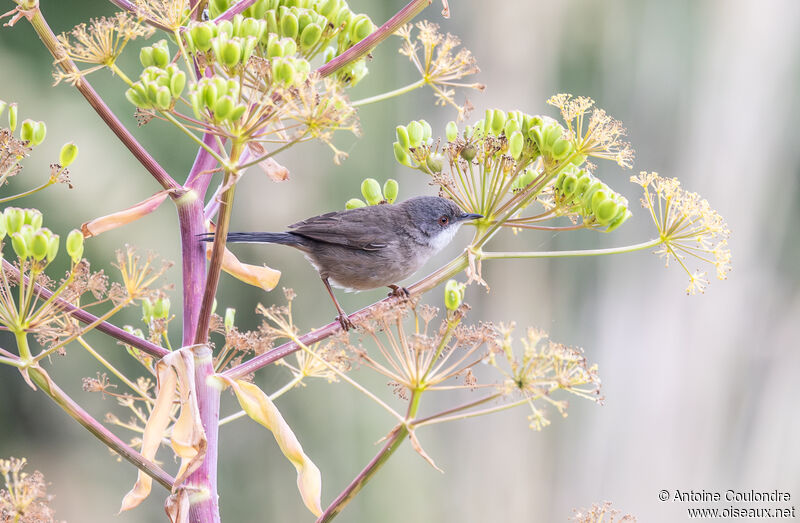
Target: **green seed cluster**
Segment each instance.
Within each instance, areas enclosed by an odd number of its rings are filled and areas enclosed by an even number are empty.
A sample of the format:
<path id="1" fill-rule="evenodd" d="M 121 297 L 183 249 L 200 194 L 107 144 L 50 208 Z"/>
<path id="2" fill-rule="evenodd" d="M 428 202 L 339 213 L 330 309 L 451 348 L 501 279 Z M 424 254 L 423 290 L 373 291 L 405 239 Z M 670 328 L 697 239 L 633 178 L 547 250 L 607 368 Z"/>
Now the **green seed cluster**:
<path id="1" fill-rule="evenodd" d="M 445 296 L 445 306 L 450 311 L 455 311 L 460 307 L 464 296 L 466 286 L 464 283 L 460 283 L 452 279 L 446 283 L 444 292 Z"/>
<path id="2" fill-rule="evenodd" d="M 261 56 L 268 57 L 269 34 L 294 41 L 301 57 L 308 59 L 322 53 L 326 62 L 358 43 L 375 30 L 375 26 L 367 15 L 353 13 L 344 0 L 259 0 L 233 19 L 232 37 L 252 36 L 258 38 Z M 210 40 L 220 31 L 212 21 L 192 24 L 184 36 L 190 49 L 206 53 L 210 47 Z M 354 85 L 367 74 L 365 59 L 355 62 L 338 73 L 341 79 Z M 237 0 L 211 0 L 209 4 L 209 13 L 214 19 L 234 4 Z M 225 27 L 232 23 L 226 21 L 216 25 Z"/>
<path id="3" fill-rule="evenodd" d="M 12 207 L 7 207 L 0 218 L 0 239 L 4 238 L 7 234 L 10 238 L 13 249 L 21 263 L 30 258 L 37 262 L 41 262 L 45 265 L 49 264 L 57 254 L 59 246 L 59 236 L 53 233 L 49 229 L 42 227 L 42 213 L 35 209 L 24 209 Z"/>
<path id="4" fill-rule="evenodd" d="M 367 206 L 368 205 L 375 205 L 385 203 L 392 203 L 396 200 L 399 190 L 399 185 L 397 181 L 393 179 L 389 179 L 384 183 L 382 191 L 378 181 L 373 178 L 365 178 L 361 185 L 361 190 L 364 200 L 356 198 L 351 199 L 346 202 L 345 207 L 348 210 Z"/>
<path id="5" fill-rule="evenodd" d="M 395 158 L 400 164 L 427 172 L 440 172 L 442 167 L 440 158 L 431 158 L 431 166 L 426 165 L 427 159 L 431 157 L 427 152 L 432 142 L 432 130 L 430 125 L 427 121 L 422 120 L 412 121 L 407 126 L 400 125 L 396 127 L 396 134 L 397 140 L 393 144 Z"/>
<path id="6" fill-rule="evenodd" d="M 186 74 L 175 65 L 171 63 L 171 58 L 166 40 L 162 40 L 151 46 L 142 48 L 140 55 L 140 61 L 145 68 L 140 77 L 125 93 L 126 98 L 134 105 L 141 109 L 170 110 L 181 95 L 186 85 Z"/>
<path id="7" fill-rule="evenodd" d="M 20 136 L 21 140 L 29 142 L 29 146 L 36 146 L 42 143 L 46 136 L 46 124 L 42 121 L 35 121 L 31 119 L 26 119 L 21 123 Z"/>
<path id="8" fill-rule="evenodd" d="M 222 122 L 233 123 L 239 120 L 247 110 L 247 106 L 239 100 L 239 83 L 235 80 L 216 75 L 215 76 L 202 78 L 196 84 L 191 87 L 189 97 L 196 119 L 203 119 L 210 118 L 219 123 Z"/>
<path id="9" fill-rule="evenodd" d="M 160 297 L 155 299 L 145 298 L 142 302 L 142 309 L 143 315 L 142 320 L 149 325 L 154 319 L 166 319 L 169 317 L 170 301 L 168 297 Z"/>
<path id="10" fill-rule="evenodd" d="M 607 226 L 606 232 L 610 232 L 618 227 L 631 216 L 628 206 L 628 201 L 586 170 L 570 164 L 557 178 L 554 185 L 555 202 L 559 207 L 570 208 L 576 208 L 586 223 L 595 223 L 602 226 Z"/>

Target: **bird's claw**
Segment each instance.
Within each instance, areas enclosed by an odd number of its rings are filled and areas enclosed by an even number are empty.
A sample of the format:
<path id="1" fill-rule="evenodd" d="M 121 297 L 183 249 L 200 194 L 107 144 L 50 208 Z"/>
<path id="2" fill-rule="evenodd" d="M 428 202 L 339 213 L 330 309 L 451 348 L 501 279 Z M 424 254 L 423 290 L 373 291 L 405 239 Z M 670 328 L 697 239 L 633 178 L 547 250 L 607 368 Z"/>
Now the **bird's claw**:
<path id="1" fill-rule="evenodd" d="M 407 288 L 394 285 L 389 285 L 388 287 L 393 290 L 387 295 L 390 297 L 407 298 L 411 295 Z"/>
<path id="2" fill-rule="evenodd" d="M 351 320 L 350 320 L 346 314 L 340 314 L 337 319 L 342 329 L 346 332 L 355 327 Z"/>

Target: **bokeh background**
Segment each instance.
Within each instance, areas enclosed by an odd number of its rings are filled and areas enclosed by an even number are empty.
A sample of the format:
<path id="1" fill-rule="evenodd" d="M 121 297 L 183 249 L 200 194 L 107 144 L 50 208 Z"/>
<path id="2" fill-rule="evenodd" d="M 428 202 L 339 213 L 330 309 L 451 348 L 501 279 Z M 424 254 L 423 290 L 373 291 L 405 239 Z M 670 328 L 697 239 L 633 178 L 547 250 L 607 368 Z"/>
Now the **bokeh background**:
<path id="1" fill-rule="evenodd" d="M 795 0 L 677 0 L 649 0 L 485 2 L 451 0 L 452 18 L 443 21 L 438 1 L 422 15 L 461 37 L 477 58 L 486 92 L 468 94 L 479 115 L 493 107 L 557 116 L 544 100 L 558 91 L 587 95 L 626 124 L 637 155 L 634 171 L 646 169 L 681 178 L 685 188 L 701 193 L 730 223 L 734 268 L 727 282 L 713 281 L 705 296 L 685 296 L 685 275 L 646 252 L 596 259 L 509 261 L 484 264 L 491 292 L 469 287 L 470 320 L 509 321 L 546 328 L 555 340 L 584 348 L 589 359 L 599 364 L 605 398 L 603 407 L 573 398 L 567 420 L 553 414 L 553 424 L 540 433 L 529 430 L 523 409 L 424 430 L 419 437 L 445 474 L 437 473 L 405 445 L 339 518 L 350 522 L 422 522 L 565 521 L 574 509 L 605 500 L 647 522 L 685 521 L 687 504 L 658 501 L 660 489 L 789 491 L 793 505 L 800 504 L 800 425 L 796 387 L 800 361 L 800 244 L 798 240 L 800 149 L 793 127 L 800 116 L 800 4 Z M 74 140 L 82 150 L 72 169 L 75 189 L 55 186 L 21 203 L 46 209 L 46 224 L 61 234 L 89 219 L 127 206 L 154 193 L 159 187 L 109 132 L 74 89 L 66 85 L 51 87 L 51 60 L 25 21 L 0 32 L 0 99 L 19 102 L 21 116 L 47 120 L 48 139 L 6 190 L 16 192 L 42 181 L 62 142 Z M 276 185 L 254 170 L 241 181 L 232 223 L 235 230 L 276 230 L 306 216 L 342 207 L 366 176 L 399 179 L 402 197 L 434 193 L 424 176 L 396 165 L 391 150 L 395 125 L 424 116 L 439 134 L 455 112 L 434 106 L 431 91 L 420 90 L 386 103 L 361 108 L 362 138 L 343 136 L 337 142 L 351 157 L 338 167 L 325 145 L 303 145 L 278 157 L 291 171 L 291 181 Z M 58 518 L 71 522 L 164 521 L 160 489 L 140 509 L 115 517 L 122 496 L 136 480 L 134 468 L 115 461 L 106 449 L 44 397 L 26 387 L 15 370 L 0 367 L 0 456 L 24 456 L 48 478 Z M 392 427 L 392 419 L 345 384 L 312 383 L 281 398 L 277 404 L 324 475 L 323 501 L 328 503 L 377 451 L 376 441 Z M 265 430 L 243 419 L 221 430 L 220 489 L 224 521 L 311 521 L 296 492 L 295 474 Z M 313 270 L 293 249 L 240 246 L 235 250 L 244 261 L 267 263 L 283 271 L 282 285 L 296 289 L 297 321 L 308 329 L 330 321 L 334 312 Z M 167 125 L 156 122 L 137 130 L 121 82 L 102 71 L 89 77 L 111 106 L 174 177 L 182 180 L 194 157 L 195 147 Z M 113 274 L 110 254 L 127 242 L 179 262 L 177 218 L 168 202 L 158 212 L 137 223 L 88 241 L 86 253 L 95 266 Z M 643 241 L 655 233 L 647 215 L 633 204 L 634 218 L 613 234 L 531 232 L 494 239 L 496 250 L 599 248 Z M 351 94 L 356 99 L 415 81 L 413 66 L 396 52 L 400 41 L 392 38 L 374 53 L 370 74 Z M 99 370 L 79 346 L 52 364 L 57 381 L 99 417 L 116 403 L 80 391 L 81 378 Z M 280 290 L 266 295 L 223 275 L 218 301 L 221 307 L 236 306 L 242 328 L 256 326 L 255 303 L 282 303 Z M 40 1 L 56 33 L 114 9 L 105 2 Z M 597 174 L 635 203 L 640 193 L 618 166 L 604 163 Z M 380 24 L 403 5 L 402 1 L 350 1 Z M 354 310 L 381 297 L 381 290 L 339 297 L 345 309 Z M 255 380 L 269 391 L 288 380 L 285 369 L 266 369 Z M 117 346 L 97 337 L 97 347 L 120 367 L 135 370 Z M 420 275 L 460 251 L 469 233 L 465 232 Z M 133 76 L 137 70 L 137 41 L 121 64 Z M 140 312 L 127 311 L 116 323 L 138 323 Z M 360 374 L 384 393 L 384 382 Z M 168 277 L 179 285 L 179 271 L 174 267 Z M 234 410 L 226 393 L 225 412 Z M 427 297 L 439 304 L 439 290 Z"/>

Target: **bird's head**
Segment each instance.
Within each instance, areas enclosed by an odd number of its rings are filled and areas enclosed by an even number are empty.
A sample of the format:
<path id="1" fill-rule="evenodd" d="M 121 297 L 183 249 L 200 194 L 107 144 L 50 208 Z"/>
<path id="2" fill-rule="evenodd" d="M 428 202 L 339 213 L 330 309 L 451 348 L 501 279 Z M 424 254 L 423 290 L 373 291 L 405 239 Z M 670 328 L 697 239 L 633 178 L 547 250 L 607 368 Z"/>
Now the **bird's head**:
<path id="1" fill-rule="evenodd" d="M 439 197 L 421 196 L 406 200 L 403 204 L 413 225 L 427 237 L 431 246 L 437 251 L 448 244 L 463 223 L 483 217 L 483 215 L 466 213 L 451 200 Z"/>

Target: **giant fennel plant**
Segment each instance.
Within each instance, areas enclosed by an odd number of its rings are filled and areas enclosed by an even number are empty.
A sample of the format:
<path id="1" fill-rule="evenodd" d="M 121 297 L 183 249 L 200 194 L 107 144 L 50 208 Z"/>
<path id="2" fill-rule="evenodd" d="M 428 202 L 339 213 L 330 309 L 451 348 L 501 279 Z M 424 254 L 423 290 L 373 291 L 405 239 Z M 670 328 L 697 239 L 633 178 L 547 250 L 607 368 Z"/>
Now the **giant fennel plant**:
<path id="1" fill-rule="evenodd" d="M 172 522 L 220 522 L 217 473 L 220 426 L 248 416 L 271 431 L 284 456 L 296 467 L 299 495 L 318 522 L 334 518 L 405 441 L 435 468 L 419 437 L 422 428 L 526 405 L 531 428 L 539 430 L 548 425 L 548 408 L 565 415 L 568 395 L 601 401 L 598 369 L 578 350 L 552 340 L 533 326 L 516 335 L 514 324 L 467 323 L 466 285 L 488 285 L 481 272 L 482 262 L 515 258 L 594 256 L 652 249 L 687 272 L 689 295 L 705 290 L 709 277 L 691 263 L 714 267 L 717 278 L 724 279 L 730 267 L 727 225 L 708 203 L 673 180 L 643 171 L 630 179 L 644 189 L 641 204 L 655 224 L 654 238 L 631 245 L 597 250 L 500 252 L 488 248 L 493 237 L 503 226 L 519 233 L 529 229 L 614 231 L 632 216 L 628 201 L 599 177 L 596 162 L 608 160 L 628 170 L 634 155 L 622 124 L 595 106 L 591 98 L 557 94 L 547 102 L 559 110 L 561 120 L 508 108 L 486 110 L 482 118 L 469 122 L 472 104 L 458 101 L 457 89 L 484 90 L 470 78 L 479 71 L 472 54 L 432 22 L 410 23 L 431 1 L 413 0 L 380 27 L 339 0 L 112 0 L 121 12 L 95 19 L 55 36 L 36 0 L 15 0 L 5 26 L 27 21 L 54 57 L 55 82 L 73 86 L 163 189 L 143 202 L 74 227 L 62 243 L 40 210 L 6 206 L 0 216 L 3 264 L 0 283 L 0 325 L 13 336 L 15 347 L 0 348 L 0 364 L 16 368 L 29 387 L 42 392 L 107 446 L 138 469 L 138 479 L 122 501 L 121 510 L 132 510 L 151 493 L 153 480 L 164 488 L 166 514 Z M 281 273 L 273 268 L 241 263 L 225 246 L 238 181 L 254 167 L 281 181 L 288 172 L 275 158 L 281 151 L 314 139 L 330 146 L 337 164 L 348 156 L 333 143 L 337 132 L 359 133 L 357 109 L 428 85 L 437 103 L 455 108 L 457 117 L 439 134 L 423 119 L 399 125 L 386 156 L 429 177 L 442 196 L 452 199 L 467 212 L 480 214 L 470 245 L 458 257 L 409 287 L 409 296 L 390 296 L 351 315 L 356 332 L 344 333 L 337 321 L 305 333 L 295 322 L 294 293 L 285 289 L 286 306 L 257 307 L 264 323 L 255 331 L 239 330 L 233 309 L 215 315 L 220 270 L 268 292 L 276 287 Z M 274 399 L 315 378 L 348 383 L 395 419 L 376 455 L 333 501 L 321 500 L 321 473 L 275 405 Z M 126 245 L 118 251 L 114 277 L 96 269 L 83 257 L 84 240 L 147 216 L 169 198 L 179 213 L 182 318 L 171 316 L 167 264 Z M 88 74 L 107 68 L 122 84 L 140 126 L 161 119 L 199 147 L 182 183 L 147 152 L 92 87 Z M 395 33 L 401 40 L 400 51 L 421 74 L 412 84 L 353 102 L 346 93 L 369 73 L 366 58 L 371 49 Z M 48 370 L 75 343 L 93 355 L 101 369 L 84 379 L 84 389 L 117 398 L 118 408 L 99 421 L 59 387 Z M 25 460 L 0 460 L 7 489 L 0 496 L 3 517 L 11 521 L 52 521 L 41 474 L 21 473 Z M 45 123 L 28 119 L 18 124 L 17 104 L 0 103 L 9 125 L 0 132 L 0 186 L 21 172 L 23 160 L 46 139 Z M 132 376 L 115 367 L 100 351 L 85 336 L 91 329 L 116 339 L 142 371 Z M 70 183 L 67 169 L 78 153 L 76 144 L 64 145 L 44 184 L 0 199 L 4 205 L 59 182 Z M 367 179 L 362 185 L 363 197 L 347 201 L 347 208 L 390 203 L 397 197 L 398 182 Z M 288 369 L 287 383 L 276 391 L 263 391 L 248 378 L 272 363 Z M 348 372 L 357 365 L 388 378 L 388 391 L 370 390 Z M 141 71 L 124 71 L 116 61 L 135 41 L 159 33 L 138 49 Z M 142 307 L 144 325 L 118 327 L 111 322 L 116 312 L 131 305 Z M 160 446 L 169 446 L 180 464 L 172 474 L 154 460 Z M 236 395 L 242 411 L 219 415 L 220 394 L 229 388 Z M 605 504 L 576 515 L 579 521 L 602 521 L 617 514 Z M 420 296 L 444 283 L 443 311 L 421 303 Z M 423 412 L 422 398 L 431 394 L 452 398 L 449 408 Z M 71 259 L 69 272 L 60 278 L 48 268 L 62 249 Z M 216 235 L 208 248 L 197 240 L 197 235 L 211 230 Z M 138 436 L 125 443 L 114 429 L 133 431 Z M 169 328 L 181 330 L 180 344 L 170 344 Z M 479 362 L 492 371 L 473 372 Z"/>

